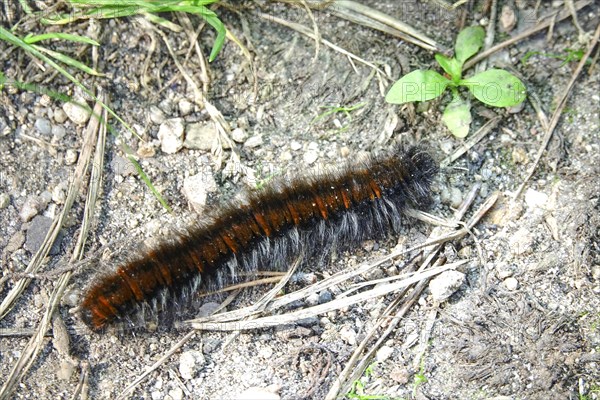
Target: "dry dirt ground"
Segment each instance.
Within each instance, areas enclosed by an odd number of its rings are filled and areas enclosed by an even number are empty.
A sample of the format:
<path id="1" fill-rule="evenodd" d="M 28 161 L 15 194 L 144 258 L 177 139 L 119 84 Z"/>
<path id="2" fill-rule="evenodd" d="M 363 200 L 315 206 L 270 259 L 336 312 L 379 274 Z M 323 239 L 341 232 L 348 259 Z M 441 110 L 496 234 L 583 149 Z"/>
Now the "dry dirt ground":
<path id="1" fill-rule="evenodd" d="M 176 68 L 161 36 L 136 19 L 79 22 L 59 29 L 94 36 L 100 43 L 97 69 L 106 76 L 96 79 L 78 74 L 89 87 L 102 87 L 115 111 L 139 133 L 141 140 L 114 124 L 120 136 L 108 138 L 104 181 L 85 255 L 105 260 L 77 269 L 58 310 L 68 335 L 60 335 L 57 321 L 37 359 L 18 387 L 13 398 L 70 398 L 79 382 L 82 362 L 89 364 L 88 398 L 114 398 L 188 332 L 92 333 L 71 310 L 96 270 L 111 265 L 111 256 L 160 237 L 198 217 L 183 190 L 186 177 L 207 173 L 207 207 L 218 207 L 219 203 L 273 176 L 335 165 L 399 144 L 421 143 L 439 161 L 464 144 L 448 134 L 441 121 L 441 111 L 448 98 L 423 105 L 397 107 L 384 103 L 386 78 L 378 79 L 371 68 L 322 45 L 316 53 L 315 40 L 257 15 L 263 13 L 314 27 L 304 7 L 260 1 L 238 4 L 231 10 L 217 10 L 226 25 L 249 49 L 252 64 L 230 40 L 209 68 L 211 81 L 207 97 L 236 131 L 235 151 L 241 157 L 233 174 L 223 173 L 232 150 L 222 150 L 222 164 L 212 151 L 185 147 L 170 155 L 162 150 L 158 131 L 164 120 L 181 117 L 185 126 L 210 120 L 206 110 L 194 105 L 192 89 Z M 536 172 L 516 201 L 511 199 L 533 163 L 544 133 L 531 101 L 512 113 L 474 103 L 474 129 L 496 116 L 502 117 L 496 128 L 460 158 L 441 170 L 435 183 L 431 213 L 446 219 L 476 183 L 481 188 L 470 213 L 495 191 L 501 195 L 496 207 L 463 239 L 444 246 L 448 260 L 471 259 L 463 270 L 467 278 L 449 300 L 437 306 L 427 289 L 387 341 L 361 382 L 354 398 L 453 399 L 599 399 L 600 392 L 599 115 L 599 74 L 597 64 L 591 75 L 586 67 L 575 83 L 563 115 Z M 136 388 L 131 398 L 174 399 L 182 398 L 231 399 L 252 387 L 267 388 L 277 394 L 254 394 L 247 398 L 307 398 L 322 398 L 391 296 L 286 326 L 240 333 L 198 333 Z M 47 222 L 58 214 L 81 147 L 83 127 L 63 115 L 63 104 L 36 93 L 7 86 L 0 93 L 0 237 L 2 281 L 0 299 L 14 286 L 48 227 Z M 546 30 L 522 40 L 487 61 L 514 68 L 550 116 L 578 63 L 550 57 L 587 46 L 571 19 L 556 24 L 549 38 Z M 45 266 L 0 323 L 0 383 L 4 383 L 28 340 L 28 333 L 39 324 L 58 276 L 45 274 L 65 264 L 72 252 L 83 213 L 84 197 L 79 197 Z M 327 11 L 313 12 L 322 37 L 387 71 L 393 80 L 416 68 L 436 68 L 432 53 L 382 33 L 338 18 Z M 362 2 L 406 22 L 451 49 L 461 14 L 442 10 L 433 2 L 366 1 Z M 317 279 L 424 240 L 434 227 L 411 221 L 403 233 L 338 255 L 323 266 L 304 267 Z M 2 42 L 0 46 L 0 70 L 10 77 L 74 95 L 73 85 Z M 533 1 L 498 1 L 498 11 L 506 4 L 517 11 L 517 24 L 509 33 L 497 32 L 497 43 L 535 24 L 534 16 L 562 9 L 563 2 L 544 3 L 535 13 Z M 125 161 L 123 142 L 139 155 L 140 164 L 174 211 L 169 215 Z M 160 28 L 180 60 L 184 60 L 190 45 L 187 35 Z M 577 13 L 582 30 L 593 33 L 599 23 L 597 2 Z M 91 62 L 90 48 L 54 42 L 48 46 Z M 243 292 L 227 309 L 252 303 L 268 288 L 263 285 Z M 313 121 L 328 106 L 362 105 L 348 115 L 338 113 Z M 478 0 L 466 16 L 467 23 L 487 23 Z M 368 278 L 397 274 L 404 260 L 396 260 Z M 207 55 L 215 35 L 205 29 L 198 40 L 202 52 Z M 193 51 L 184 68 L 198 81 L 200 67 Z M 318 302 L 334 298 L 356 282 L 351 282 L 319 295 Z M 539 52 L 524 62 L 520 62 L 529 51 Z M 292 306 L 306 307 L 308 299 Z M 33 26 L 36 33 L 48 28 Z"/>

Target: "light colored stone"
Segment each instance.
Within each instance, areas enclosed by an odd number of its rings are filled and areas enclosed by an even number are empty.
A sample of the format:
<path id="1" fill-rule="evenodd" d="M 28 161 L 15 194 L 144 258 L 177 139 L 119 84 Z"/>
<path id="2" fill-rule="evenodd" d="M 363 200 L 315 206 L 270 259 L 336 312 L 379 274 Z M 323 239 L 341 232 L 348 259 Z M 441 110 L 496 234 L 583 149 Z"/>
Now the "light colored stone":
<path id="1" fill-rule="evenodd" d="M 218 135 L 213 122 L 199 122 L 197 123 L 192 123 L 187 125 L 184 146 L 190 149 L 196 149 L 206 151 L 210 151 Z"/>
<path id="2" fill-rule="evenodd" d="M 49 136 L 51 134 L 52 128 L 51 122 L 48 119 L 44 118 L 39 118 L 35 120 L 34 126 L 39 133 L 45 136 Z"/>
<path id="3" fill-rule="evenodd" d="M 505 286 L 509 291 L 513 291 L 517 289 L 519 286 L 518 280 L 513 277 L 507 277 L 503 282 Z"/>
<path id="4" fill-rule="evenodd" d="M 318 158 L 319 156 L 318 152 L 317 152 L 313 150 L 310 150 L 303 154 L 303 159 L 306 164 L 309 165 L 313 164 Z"/>
<path id="5" fill-rule="evenodd" d="M 512 254 L 517 255 L 523 255 L 531 253 L 532 249 L 533 241 L 533 236 L 530 231 L 525 228 L 520 228 L 509 237 L 509 247 Z"/>
<path id="6" fill-rule="evenodd" d="M 10 203 L 10 197 L 9 195 L 5 193 L 1 193 L 0 196 L 0 209 L 5 209 Z"/>
<path id="7" fill-rule="evenodd" d="M 261 135 L 256 135 L 251 137 L 244 143 L 244 147 L 251 148 L 253 148 L 261 146 L 263 144 L 263 140 Z"/>
<path id="8" fill-rule="evenodd" d="M 183 193 L 188 201 L 196 212 L 201 213 L 206 203 L 208 192 L 214 192 L 216 189 L 216 183 L 210 171 L 205 173 L 201 172 L 201 173 L 185 178 L 183 186 Z"/>
<path id="9" fill-rule="evenodd" d="M 353 329 L 348 326 L 344 326 L 340 329 L 339 334 L 339 336 L 347 343 L 351 345 L 355 345 L 357 342 L 356 338 L 357 334 Z"/>
<path id="10" fill-rule="evenodd" d="M 446 300 L 459 289 L 464 282 L 465 278 L 465 274 L 458 271 L 445 271 L 436 277 L 428 284 L 434 301 L 438 302 L 442 302 Z"/>
<path id="11" fill-rule="evenodd" d="M 376 356 L 376 360 L 379 362 L 383 362 L 387 360 L 393 353 L 394 349 L 392 347 L 388 346 L 383 346 L 377 351 Z"/>
<path id="12" fill-rule="evenodd" d="M 159 107 L 155 106 L 150 106 L 149 111 L 149 118 L 154 124 L 158 125 L 162 124 L 165 120 L 166 118 L 164 113 Z"/>
<path id="13" fill-rule="evenodd" d="M 248 138 L 248 135 L 244 129 L 238 127 L 233 130 L 231 134 L 232 138 L 235 142 L 242 143 Z"/>
<path id="14" fill-rule="evenodd" d="M 161 150 L 168 154 L 173 154 L 180 150 L 183 146 L 184 122 L 182 118 L 173 118 L 162 123 L 159 129 L 158 138 L 161 143 Z"/>
<path id="15" fill-rule="evenodd" d="M 78 125 L 84 125 L 89 119 L 91 115 L 91 111 L 84 99 L 78 98 L 73 102 L 69 102 L 64 104 L 62 108 L 69 120 Z"/>
<path id="16" fill-rule="evenodd" d="M 78 154 L 77 150 L 73 149 L 67 149 L 64 160 L 66 165 L 72 165 L 76 163 L 78 158 Z"/>
<path id="17" fill-rule="evenodd" d="M 181 117 L 182 116 L 186 116 L 190 114 L 193 110 L 194 107 L 192 103 L 186 99 L 182 99 L 178 104 L 179 109 Z"/>
<path id="18" fill-rule="evenodd" d="M 526 191 L 525 196 L 525 202 L 529 208 L 535 209 L 539 208 L 544 209 L 546 204 L 548 200 L 548 195 L 530 188 Z"/>
<path id="19" fill-rule="evenodd" d="M 201 351 L 193 350 L 189 350 L 181 354 L 179 360 L 179 370 L 180 374 L 183 379 L 188 380 L 194 379 L 196 375 L 203 367 L 206 361 L 204 356 Z"/>

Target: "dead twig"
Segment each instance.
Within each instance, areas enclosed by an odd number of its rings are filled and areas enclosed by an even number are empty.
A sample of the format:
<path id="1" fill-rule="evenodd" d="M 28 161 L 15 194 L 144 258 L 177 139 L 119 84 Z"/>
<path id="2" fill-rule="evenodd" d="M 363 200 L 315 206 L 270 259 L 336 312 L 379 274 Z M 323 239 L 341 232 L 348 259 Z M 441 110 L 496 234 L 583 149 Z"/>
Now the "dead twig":
<path id="1" fill-rule="evenodd" d="M 535 26 L 505 41 L 494 46 L 489 49 L 478 54 L 464 64 L 463 71 L 465 71 L 472 67 L 482 60 L 502 49 L 520 41 L 525 38 L 549 27 L 552 23 L 554 16 L 559 21 L 568 18 L 572 14 L 567 10 L 560 12 L 555 12 L 546 17 Z M 575 9 L 578 11 L 587 6 L 593 3 L 591 0 L 583 0 L 585 1 L 580 1 L 575 4 Z"/>
<path id="2" fill-rule="evenodd" d="M 548 127 L 543 138 L 534 162 L 528 172 L 526 177 L 512 197 L 514 201 L 521 193 L 529 180 L 533 175 L 549 142 L 561 116 L 567 100 L 575 83 L 584 67 L 587 60 L 598 42 L 600 35 L 600 23 L 596 29 L 593 37 L 584 56 L 581 59 L 573 75 L 566 88 L 562 91 L 562 95 L 553 114 Z"/>

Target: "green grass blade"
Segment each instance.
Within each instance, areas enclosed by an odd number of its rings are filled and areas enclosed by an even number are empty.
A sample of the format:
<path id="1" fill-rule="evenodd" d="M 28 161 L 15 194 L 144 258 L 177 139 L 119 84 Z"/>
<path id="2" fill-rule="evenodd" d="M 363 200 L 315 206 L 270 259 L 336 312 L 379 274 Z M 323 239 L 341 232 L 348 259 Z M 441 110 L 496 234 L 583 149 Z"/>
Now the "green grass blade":
<path id="1" fill-rule="evenodd" d="M 67 65 L 69 65 L 91 75 L 98 76 L 102 76 L 104 75 L 91 68 L 81 62 L 61 53 L 39 46 L 33 45 L 38 50 L 47 54 L 57 60 Z"/>
<path id="2" fill-rule="evenodd" d="M 9 31 L 0 26 L 0 40 L 3 40 L 22 49 L 31 55 L 38 58 L 49 65 L 64 76 L 83 91 L 86 94 L 96 102 L 98 103 L 113 117 L 126 129 L 138 136 L 136 132 L 120 117 L 109 107 L 105 103 L 101 101 L 86 87 L 70 73 L 53 60 L 46 55 L 33 45 L 27 43 Z M 143 171 L 140 174 L 142 179 L 154 194 L 159 201 L 166 209 L 170 210 L 166 202 L 152 184 Z"/>
<path id="3" fill-rule="evenodd" d="M 64 40 L 81 43 L 89 44 L 95 46 L 100 46 L 100 44 L 94 40 L 87 37 L 71 34 L 65 33 L 56 32 L 52 33 L 48 33 L 37 35 L 29 35 L 22 39 L 25 43 L 32 44 L 44 40 L 57 39 Z"/>

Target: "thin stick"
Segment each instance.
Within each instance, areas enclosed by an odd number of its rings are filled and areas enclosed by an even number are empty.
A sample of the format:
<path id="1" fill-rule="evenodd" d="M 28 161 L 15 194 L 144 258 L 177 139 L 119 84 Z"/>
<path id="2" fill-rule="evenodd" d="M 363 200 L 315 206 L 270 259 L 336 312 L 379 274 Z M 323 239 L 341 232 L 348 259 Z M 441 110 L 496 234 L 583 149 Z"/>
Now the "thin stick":
<path id="1" fill-rule="evenodd" d="M 65 205 L 61 213 L 54 221 L 38 254 L 48 251 L 53 243 L 75 199 L 79 194 L 96 142 L 104 146 L 105 128 L 106 114 L 105 110 L 101 118 L 103 100 L 98 100 L 95 106 L 89 123 L 84 134 L 84 142 L 73 180 L 70 186 Z M 14 365 L 4 385 L 0 390 L 0 400 L 10 399 L 19 383 L 36 360 L 38 355 L 44 347 L 44 339 L 50 327 L 53 314 L 57 308 L 73 272 L 67 272 L 58 279 L 42 319 L 33 335 L 21 353 L 20 357 Z M 100 185 L 99 178 L 100 171 L 95 175 L 93 171 L 90 178 L 90 188 L 88 192 L 82 225 L 72 257 L 73 261 L 79 259 L 82 254 L 96 199 Z M 101 153 L 103 157 L 96 157 L 92 167 L 94 169 L 102 168 L 104 148 L 100 150 L 96 149 L 96 154 Z M 21 288 L 16 293 L 20 294 L 27 284 L 23 284 L 13 288 L 12 294 L 15 288 Z M 29 283 L 30 279 L 24 279 L 20 281 Z M 35 265 L 36 270 L 40 265 Z"/>
<path id="2" fill-rule="evenodd" d="M 514 200 L 520 195 L 528 181 L 533 175 L 549 142 L 561 116 L 563 110 L 566 104 L 566 101 L 570 94 L 575 82 L 578 78 L 585 65 L 586 60 L 589 58 L 600 37 L 600 24 L 599 24 L 585 54 L 581 59 L 573 75 L 566 88 L 562 91 L 562 95 L 554 113 L 553 114 L 550 123 L 539 148 L 535 160 L 526 177 L 513 196 Z"/>
<path id="3" fill-rule="evenodd" d="M 557 20 L 560 21 L 569 17 L 572 14 L 567 10 L 566 10 L 559 13 L 555 12 L 544 18 L 542 22 L 531 28 L 485 51 L 478 54 L 464 64 L 463 71 L 465 71 L 484 59 L 502 49 L 520 41 L 525 38 L 549 27 L 552 23 L 554 17 L 558 15 Z M 587 6 L 593 3 L 591 0 L 578 1 L 574 8 L 578 11 Z"/>

